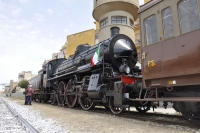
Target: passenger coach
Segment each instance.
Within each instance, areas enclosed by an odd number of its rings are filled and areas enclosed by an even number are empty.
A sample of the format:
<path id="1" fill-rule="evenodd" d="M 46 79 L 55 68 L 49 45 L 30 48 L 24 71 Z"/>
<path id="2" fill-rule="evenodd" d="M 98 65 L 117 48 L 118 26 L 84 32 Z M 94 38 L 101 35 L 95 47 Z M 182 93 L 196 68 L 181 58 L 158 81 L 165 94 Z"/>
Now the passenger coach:
<path id="1" fill-rule="evenodd" d="M 143 88 L 150 90 L 149 93 L 149 100 L 154 101 L 174 101 L 174 107 L 176 110 L 181 112 L 186 119 L 194 123 L 199 124 L 200 112 L 200 63 L 199 59 L 200 55 L 200 0 L 155 0 L 148 3 L 141 7 L 139 11 L 140 17 L 142 48 L 142 64 L 143 84 Z M 165 102 L 164 106 L 167 106 L 167 102 Z"/>

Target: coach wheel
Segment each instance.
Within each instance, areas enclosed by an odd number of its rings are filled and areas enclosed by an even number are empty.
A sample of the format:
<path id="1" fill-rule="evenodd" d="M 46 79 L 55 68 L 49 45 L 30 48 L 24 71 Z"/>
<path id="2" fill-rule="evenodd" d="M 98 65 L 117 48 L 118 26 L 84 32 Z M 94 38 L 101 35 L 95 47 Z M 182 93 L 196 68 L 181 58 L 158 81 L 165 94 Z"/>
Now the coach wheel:
<path id="1" fill-rule="evenodd" d="M 146 113 L 149 109 L 150 111 L 150 108 L 151 102 L 143 102 L 146 104 L 144 104 L 140 102 L 138 102 L 135 106 L 136 110 L 140 113 Z"/>
<path id="2" fill-rule="evenodd" d="M 50 97 L 50 101 L 52 105 L 55 105 L 56 101 L 56 98 L 55 93 L 51 93 Z"/>
<path id="3" fill-rule="evenodd" d="M 64 98 L 64 94 L 65 84 L 63 81 L 59 83 L 58 90 L 58 98 L 59 102 L 57 102 L 61 105 L 59 106 L 63 106 L 65 102 Z"/>
<path id="4" fill-rule="evenodd" d="M 65 89 L 66 91 L 66 98 L 65 98 L 67 105 L 71 108 L 75 106 L 77 102 L 77 95 L 72 93 L 76 92 L 76 88 L 75 90 L 73 79 L 70 79 L 68 82 L 68 83 Z"/>
<path id="5" fill-rule="evenodd" d="M 124 112 L 125 110 L 125 108 L 118 107 L 114 106 L 114 98 L 112 95 L 109 99 L 109 105 L 110 109 L 113 114 L 120 114 Z"/>
<path id="6" fill-rule="evenodd" d="M 200 125 L 200 103 L 195 102 L 191 103 L 193 102 L 179 102 L 181 103 L 177 103 L 179 104 L 179 108 L 181 113 L 185 119 L 191 123 L 196 125 Z M 191 109 L 195 107 L 194 106 L 196 107 L 195 113 L 193 113 Z"/>

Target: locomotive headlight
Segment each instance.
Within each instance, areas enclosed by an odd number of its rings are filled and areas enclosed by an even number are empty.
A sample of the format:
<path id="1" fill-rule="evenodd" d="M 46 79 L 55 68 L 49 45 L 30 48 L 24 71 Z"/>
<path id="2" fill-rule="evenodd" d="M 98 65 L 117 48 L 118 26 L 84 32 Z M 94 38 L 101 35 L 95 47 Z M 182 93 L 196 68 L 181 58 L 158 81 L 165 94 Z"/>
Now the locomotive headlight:
<path id="1" fill-rule="evenodd" d="M 130 73 L 130 68 L 127 64 L 127 68 L 126 66 L 124 70 L 127 74 Z"/>
<path id="2" fill-rule="evenodd" d="M 130 74 L 130 68 L 127 64 L 127 60 L 123 58 L 122 61 L 123 62 L 119 68 L 120 73 L 121 72 L 124 72 L 128 74 L 129 72 Z"/>
<path id="3" fill-rule="evenodd" d="M 124 72 L 128 74 L 129 72 L 130 74 L 130 67 L 126 64 L 121 64 L 120 68 L 119 66 L 119 71 L 122 72 Z"/>

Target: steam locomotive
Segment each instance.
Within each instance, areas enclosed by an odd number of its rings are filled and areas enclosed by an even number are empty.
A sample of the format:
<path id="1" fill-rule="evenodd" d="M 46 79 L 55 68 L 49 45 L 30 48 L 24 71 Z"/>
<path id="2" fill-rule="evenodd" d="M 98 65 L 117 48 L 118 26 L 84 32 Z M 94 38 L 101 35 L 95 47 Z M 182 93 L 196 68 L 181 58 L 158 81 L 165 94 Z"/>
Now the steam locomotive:
<path id="1" fill-rule="evenodd" d="M 67 59 L 58 59 L 52 60 L 43 66 L 43 69 L 38 72 L 38 75 L 30 80 L 29 83 L 33 85 L 34 93 L 34 99 L 44 102 L 50 100 L 53 105 L 57 103 L 61 106 L 65 104 L 72 108 L 78 104 L 85 110 L 89 110 L 96 105 L 101 105 L 108 109 L 110 109 L 114 114 L 118 114 L 124 111 L 124 109 L 131 105 L 136 107 L 139 111 L 141 111 L 139 102 L 134 102 L 127 99 L 130 98 L 134 98 L 138 97 L 142 81 L 142 76 L 140 75 L 141 69 L 136 65 L 138 56 L 136 48 L 132 40 L 127 36 L 119 33 L 119 27 L 111 27 L 111 36 L 110 38 L 91 47 L 90 45 L 86 44 L 82 44 L 77 46 L 75 54 L 71 56 Z M 150 107 L 148 105 L 148 110 Z"/>
<path id="2" fill-rule="evenodd" d="M 152 107 L 155 108 L 160 105 L 159 102 L 163 100 L 163 105 L 166 109 L 169 101 L 173 103 L 173 107 L 176 111 L 181 113 L 185 119 L 194 124 L 200 125 L 200 63 L 198 62 L 200 55 L 199 49 L 200 45 L 200 0 L 153 0 L 144 5 L 139 8 L 141 40 L 141 61 L 142 65 L 141 69 L 136 65 L 138 56 L 135 45 L 131 39 L 125 35 L 119 33 L 119 27 L 111 27 L 111 37 L 92 47 L 86 44 L 82 44 L 77 47 L 75 54 L 67 59 L 57 59 L 50 61 L 44 65 L 42 70 L 39 71 L 37 76 L 30 80 L 34 88 L 34 99 L 44 102 L 50 100 L 52 104 L 62 105 L 67 104 L 70 108 L 79 105 L 85 110 L 89 110 L 96 105 L 100 105 L 111 110 L 115 115 L 123 112 L 126 107 L 134 106 L 139 112 L 144 113 Z"/>

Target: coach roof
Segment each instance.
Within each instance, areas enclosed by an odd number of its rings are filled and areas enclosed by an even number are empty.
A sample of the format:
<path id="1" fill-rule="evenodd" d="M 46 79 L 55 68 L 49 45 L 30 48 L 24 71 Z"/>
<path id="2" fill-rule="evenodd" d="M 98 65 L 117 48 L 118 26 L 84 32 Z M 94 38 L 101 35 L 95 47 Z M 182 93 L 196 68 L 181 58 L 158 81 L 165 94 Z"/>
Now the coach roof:
<path id="1" fill-rule="evenodd" d="M 141 8 L 138 10 L 138 14 L 140 14 L 142 12 L 155 5 L 164 0 L 152 0 L 147 3 L 139 7 Z"/>

